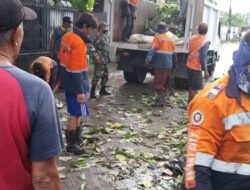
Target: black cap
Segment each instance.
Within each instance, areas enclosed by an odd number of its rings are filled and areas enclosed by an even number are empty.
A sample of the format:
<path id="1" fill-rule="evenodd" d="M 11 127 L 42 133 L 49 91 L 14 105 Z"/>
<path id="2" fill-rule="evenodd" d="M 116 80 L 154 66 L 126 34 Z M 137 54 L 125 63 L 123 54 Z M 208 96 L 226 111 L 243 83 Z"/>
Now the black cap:
<path id="1" fill-rule="evenodd" d="M 24 20 L 33 20 L 37 18 L 37 14 L 31 9 L 23 6 L 20 0 L 1 0 L 0 7 L 0 31 L 4 31 L 9 30 L 18 26 Z"/>
<path id="2" fill-rule="evenodd" d="M 63 22 L 65 22 L 72 23 L 71 18 L 69 16 L 65 16 L 64 18 L 63 16 Z"/>

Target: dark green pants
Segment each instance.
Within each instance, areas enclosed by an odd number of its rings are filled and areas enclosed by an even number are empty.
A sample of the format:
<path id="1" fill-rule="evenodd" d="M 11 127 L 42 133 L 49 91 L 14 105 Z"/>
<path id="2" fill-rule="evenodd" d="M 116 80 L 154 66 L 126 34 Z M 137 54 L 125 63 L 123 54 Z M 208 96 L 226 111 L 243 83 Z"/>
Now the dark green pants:
<path id="1" fill-rule="evenodd" d="M 94 67 L 94 75 L 92 81 L 92 85 L 97 85 L 100 79 L 101 79 L 101 85 L 102 87 L 106 87 L 107 81 L 108 83 L 109 74 L 107 66 L 107 64 L 95 64 Z"/>

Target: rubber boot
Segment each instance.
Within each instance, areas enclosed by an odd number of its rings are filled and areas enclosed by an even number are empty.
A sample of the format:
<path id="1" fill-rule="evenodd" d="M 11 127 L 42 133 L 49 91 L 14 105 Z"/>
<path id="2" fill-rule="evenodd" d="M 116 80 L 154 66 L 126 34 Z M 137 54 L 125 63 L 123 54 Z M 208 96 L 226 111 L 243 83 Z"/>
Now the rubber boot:
<path id="1" fill-rule="evenodd" d="M 92 85 L 91 89 L 90 98 L 95 99 L 97 98 L 96 94 L 95 90 L 96 92 L 96 86 L 94 85 Z"/>
<path id="2" fill-rule="evenodd" d="M 165 96 L 164 92 L 157 92 L 157 96 L 154 105 L 153 103 L 153 107 L 164 107 L 165 103 L 166 103 L 165 100 Z"/>
<path id="3" fill-rule="evenodd" d="M 106 87 L 101 87 L 99 94 L 102 96 L 108 96 L 112 94 L 106 90 Z"/>
<path id="4" fill-rule="evenodd" d="M 82 133 L 82 129 L 80 126 L 76 128 L 76 144 L 79 145 L 81 144 L 83 140 Z"/>
<path id="5" fill-rule="evenodd" d="M 66 150 L 68 153 L 72 153 L 76 155 L 78 155 L 85 154 L 86 152 L 85 150 L 80 148 L 76 143 L 76 130 L 70 131 L 66 130 L 65 133 L 66 141 L 67 143 Z"/>

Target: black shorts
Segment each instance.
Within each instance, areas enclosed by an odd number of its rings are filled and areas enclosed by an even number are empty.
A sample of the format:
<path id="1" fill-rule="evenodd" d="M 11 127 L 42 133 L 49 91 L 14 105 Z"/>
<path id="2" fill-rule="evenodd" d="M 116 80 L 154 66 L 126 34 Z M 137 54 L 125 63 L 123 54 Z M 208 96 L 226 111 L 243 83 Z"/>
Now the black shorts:
<path id="1" fill-rule="evenodd" d="M 194 70 L 187 68 L 188 72 L 188 80 L 189 88 L 190 88 L 195 91 L 201 90 L 203 87 L 203 82 L 202 71 Z"/>

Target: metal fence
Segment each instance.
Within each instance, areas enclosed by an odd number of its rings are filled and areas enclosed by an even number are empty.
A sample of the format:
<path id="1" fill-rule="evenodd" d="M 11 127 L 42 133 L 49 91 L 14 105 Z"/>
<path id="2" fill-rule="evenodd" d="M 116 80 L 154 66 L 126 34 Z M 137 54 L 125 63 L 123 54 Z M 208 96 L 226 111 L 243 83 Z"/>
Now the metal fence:
<path id="1" fill-rule="evenodd" d="M 23 4 L 33 9 L 37 13 L 38 17 L 35 21 L 24 21 L 24 29 L 25 35 L 20 55 L 17 61 L 17 65 L 25 70 L 27 70 L 31 62 L 36 58 L 42 55 L 49 55 L 51 39 L 52 34 L 55 28 L 62 24 L 62 18 L 65 16 L 70 16 L 75 21 L 78 15 L 78 10 L 72 8 L 66 7 L 62 7 L 54 6 L 52 0 L 22 0 Z"/>

